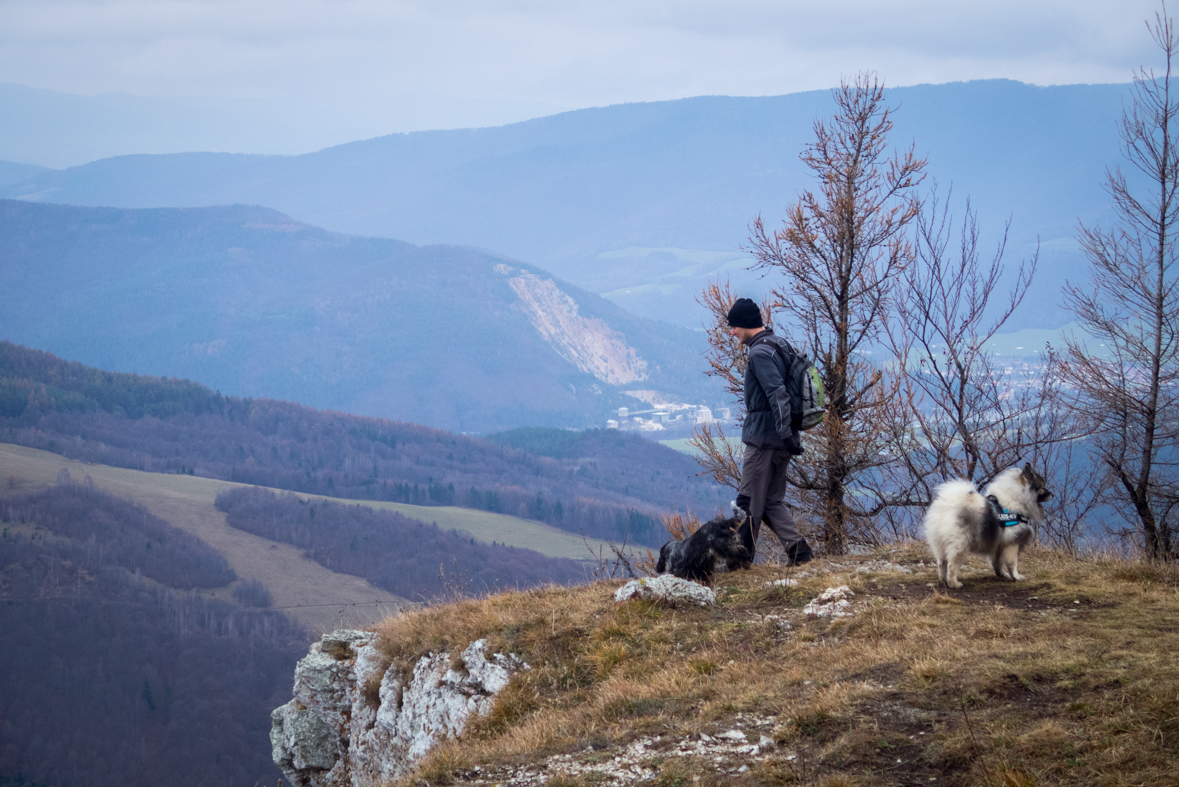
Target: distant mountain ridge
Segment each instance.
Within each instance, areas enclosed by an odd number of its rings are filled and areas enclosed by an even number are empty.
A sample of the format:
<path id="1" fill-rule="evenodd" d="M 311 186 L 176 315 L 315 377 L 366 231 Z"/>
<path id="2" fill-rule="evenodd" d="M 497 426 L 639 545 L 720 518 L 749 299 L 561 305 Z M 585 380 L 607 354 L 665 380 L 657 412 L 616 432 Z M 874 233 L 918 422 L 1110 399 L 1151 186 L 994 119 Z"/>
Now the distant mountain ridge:
<path id="1" fill-rule="evenodd" d="M 270 153 L 300 153 L 372 134 L 372 125 L 336 122 L 334 130 L 322 131 L 322 125 L 303 121 L 317 110 L 302 104 L 270 100 L 168 96 L 142 96 L 121 92 L 86 95 L 0 82 L 0 158 L 35 163 L 51 167 L 67 167 L 113 156 L 137 153 L 163 153 L 187 150 L 201 150 Z"/>
<path id="2" fill-rule="evenodd" d="M 292 400 L 319 407 L 416 422 L 458 431 L 485 432 L 525 425 L 572 427 L 603 426 L 611 408 L 634 402 L 620 392 L 638 384 L 691 400 L 720 400 L 703 375 L 703 341 L 698 333 L 633 317 L 612 304 L 523 263 L 456 246 L 417 247 L 400 241 L 346 236 L 311 227 L 269 209 L 240 206 L 192 209 L 122 210 L 0 201 L 0 288 L 7 296 L 0 316 L 0 337 L 107 369 L 188 378 L 232 394 Z"/>
<path id="3" fill-rule="evenodd" d="M 750 293 L 763 291 L 766 283 L 744 270 L 749 261 L 738 251 L 756 214 L 775 224 L 799 190 L 811 184 L 797 156 L 812 137 L 812 122 L 834 110 L 828 90 L 748 99 L 716 96 L 580 110 L 494 128 L 397 134 L 345 144 L 301 156 L 259 156 L 205 153 L 125 156 L 46 173 L 0 189 L 0 196 L 69 204 L 144 207 L 257 203 L 335 231 L 402 239 L 415 243 L 457 243 L 485 248 L 535 264 L 639 314 L 698 328 L 702 314 L 694 298 L 709 276 L 728 276 Z M 1016 314 L 1012 327 L 1057 327 L 1069 318 L 1058 309 L 1061 279 L 1084 275 L 1074 237 L 1077 218 L 1092 222 L 1108 215 L 1101 184 L 1105 168 L 1120 161 L 1115 125 L 1126 85 L 1034 86 L 1003 80 L 890 88 L 887 100 L 897 108 L 891 142 L 929 157 L 931 175 L 973 201 L 989 244 L 1012 217 L 1011 257 L 1027 256 L 1042 241 L 1042 265 L 1033 300 L 1044 307 Z"/>
<path id="4" fill-rule="evenodd" d="M 0 185 L 6 185 L 23 181 L 42 173 L 51 171 L 49 168 L 0 160 Z"/>

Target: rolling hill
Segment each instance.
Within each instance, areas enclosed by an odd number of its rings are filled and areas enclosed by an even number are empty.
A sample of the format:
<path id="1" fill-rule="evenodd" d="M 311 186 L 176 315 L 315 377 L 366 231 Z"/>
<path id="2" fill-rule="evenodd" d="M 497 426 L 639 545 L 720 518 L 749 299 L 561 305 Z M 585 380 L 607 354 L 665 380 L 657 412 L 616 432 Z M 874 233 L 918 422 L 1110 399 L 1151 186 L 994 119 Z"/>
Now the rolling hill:
<path id="1" fill-rule="evenodd" d="M 666 447 L 617 430 L 589 430 L 583 433 L 541 428 L 503 434 L 493 442 L 408 423 L 317 410 L 288 402 L 227 397 L 189 381 L 108 372 L 0 341 L 0 441 L 56 452 L 74 459 L 161 473 L 204 477 L 319 495 L 408 504 L 431 510 L 454 505 L 545 522 L 572 534 L 658 546 L 664 536 L 657 516 L 672 509 L 708 513 L 728 500 L 726 490 L 699 476 L 695 461 Z M 412 517 L 432 521 L 423 511 Z"/>
<path id="2" fill-rule="evenodd" d="M 301 104 L 293 110 L 279 102 L 261 100 L 167 96 L 142 96 L 121 92 L 84 95 L 11 83 L 0 83 L 0 158 L 58 167 L 74 166 L 98 159 L 129 153 L 161 153 L 190 150 L 207 150 L 270 153 L 300 153 L 364 135 L 363 124 L 353 132 L 324 133 L 316 124 L 305 122 L 304 117 L 315 110 Z"/>
<path id="3" fill-rule="evenodd" d="M 533 263 L 642 315 L 699 328 L 702 315 L 694 297 L 708 276 L 727 275 L 748 291 L 761 291 L 765 283 L 744 271 L 740 250 L 752 218 L 761 213 L 774 222 L 808 180 L 797 155 L 812 137 L 812 122 L 833 110 L 828 92 L 748 98 L 713 96 L 581 110 L 494 128 L 397 134 L 341 145 L 297 157 L 203 153 L 120 156 L 38 175 L 0 188 L 0 196 L 59 203 L 130 208 L 258 203 L 335 231 L 403 239 L 417 244 L 454 243 L 486 248 Z M 1078 275 L 1079 251 L 1074 239 L 1077 218 L 1092 221 L 1108 215 L 1101 185 L 1104 170 L 1120 161 L 1116 126 L 1126 85 L 1032 86 L 1002 79 L 889 89 L 888 99 L 897 109 L 892 140 L 930 158 L 930 174 L 961 196 L 971 195 L 989 243 L 1012 217 L 1010 255 L 1026 257 L 1040 240 L 1043 257 L 1035 301 L 1058 305 L 1061 278 Z M 1054 307 L 1021 312 L 1012 327 L 1059 327 L 1069 317 Z"/>
<path id="4" fill-rule="evenodd" d="M 302 224 L 269 209 L 239 206 L 192 209 L 140 209 L 84 208 L 0 200 L 0 291 L 7 293 L 0 317 L 0 337 L 112 370 L 190 378 L 230 394 L 293 400 L 315 407 L 400 419 L 466 432 L 486 432 L 523 425 L 579 427 L 603 425 L 611 408 L 634 403 L 625 389 L 656 389 L 688 401 L 720 401 L 720 391 L 703 377 L 703 338 L 695 332 L 636 318 L 603 299 L 565 283 L 529 265 L 472 249 L 453 246 L 416 246 L 392 240 L 346 236 Z"/>
<path id="5" fill-rule="evenodd" d="M 50 452 L 0 443 L 0 478 L 4 478 L 4 496 L 30 493 L 54 483 L 64 469 L 77 483 L 89 476 L 96 488 L 118 498 L 129 500 L 184 532 L 201 540 L 223 556 L 240 579 L 262 582 L 269 589 L 274 606 L 310 629 L 324 633 L 342 622 L 363 626 L 402 609 L 407 601 L 385 591 L 360 578 L 328 570 L 306 558 L 300 549 L 230 528 L 213 503 L 219 490 L 233 485 L 214 479 L 150 472 L 79 462 Z M 231 597 L 230 588 L 218 588 L 203 595 L 228 601 Z"/>
<path id="6" fill-rule="evenodd" d="M 51 171 L 46 167 L 15 163 L 8 161 L 0 160 L 0 185 L 5 185 L 22 181 L 41 173 Z"/>

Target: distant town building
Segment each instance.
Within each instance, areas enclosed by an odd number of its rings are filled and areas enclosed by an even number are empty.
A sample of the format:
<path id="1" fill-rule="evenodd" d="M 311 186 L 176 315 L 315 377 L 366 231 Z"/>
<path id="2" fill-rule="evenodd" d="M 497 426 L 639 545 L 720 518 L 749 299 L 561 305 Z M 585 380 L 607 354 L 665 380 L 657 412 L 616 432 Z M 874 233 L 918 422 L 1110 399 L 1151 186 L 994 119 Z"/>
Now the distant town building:
<path id="1" fill-rule="evenodd" d="M 620 407 L 611 412 L 616 417 L 607 421 L 607 427 L 631 431 L 662 431 L 668 429 L 674 430 L 687 427 L 692 424 L 716 423 L 718 419 L 731 420 L 732 414 L 730 407 L 718 407 L 715 411 L 706 406 L 682 402 L 661 402 L 658 406 L 652 405 L 647 409 L 632 410 L 628 407 Z"/>

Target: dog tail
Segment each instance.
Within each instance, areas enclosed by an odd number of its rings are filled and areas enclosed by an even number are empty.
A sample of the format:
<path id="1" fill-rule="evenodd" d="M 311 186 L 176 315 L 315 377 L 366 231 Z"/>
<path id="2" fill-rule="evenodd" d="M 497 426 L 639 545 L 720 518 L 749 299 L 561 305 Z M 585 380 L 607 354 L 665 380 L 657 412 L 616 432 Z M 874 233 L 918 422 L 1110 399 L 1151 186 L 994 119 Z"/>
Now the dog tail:
<path id="1" fill-rule="evenodd" d="M 977 494 L 977 490 L 975 486 L 972 482 L 961 479 L 957 479 L 945 482 L 937 487 L 935 491 L 935 501 L 942 499 L 948 499 L 963 500 L 971 494 Z"/>
<path id="2" fill-rule="evenodd" d="M 982 496 L 978 492 L 973 483 L 959 479 L 943 483 L 936 490 L 934 498 L 927 512 L 924 524 L 928 539 L 931 524 L 940 521 L 953 521 L 955 512 L 978 507 L 984 505 Z"/>

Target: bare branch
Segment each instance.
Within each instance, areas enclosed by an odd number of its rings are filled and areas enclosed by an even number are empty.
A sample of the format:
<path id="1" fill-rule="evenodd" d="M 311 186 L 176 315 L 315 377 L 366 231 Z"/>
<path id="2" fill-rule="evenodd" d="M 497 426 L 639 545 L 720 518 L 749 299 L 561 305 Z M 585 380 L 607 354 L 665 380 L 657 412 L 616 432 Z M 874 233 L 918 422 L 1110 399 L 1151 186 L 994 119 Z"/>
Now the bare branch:
<path id="1" fill-rule="evenodd" d="M 1176 500 L 1179 430 L 1179 309 L 1174 232 L 1179 221 L 1179 157 L 1173 125 L 1179 110 L 1179 97 L 1171 92 L 1172 63 L 1179 47 L 1174 24 L 1164 8 L 1147 26 L 1166 63 L 1163 75 L 1144 68 L 1135 73 L 1130 105 L 1124 109 L 1120 129 L 1124 157 L 1148 185 L 1133 188 L 1119 168 L 1107 173 L 1106 187 L 1117 217 L 1113 229 L 1079 226 L 1080 241 L 1089 263 L 1093 281 L 1089 290 L 1066 282 L 1065 301 L 1093 343 L 1070 337 L 1057 368 L 1072 392 L 1066 399 L 1071 414 L 1093 432 L 1093 451 L 1107 469 L 1107 499 L 1139 532 L 1148 558 L 1174 560 L 1177 556 L 1171 522 Z"/>
<path id="2" fill-rule="evenodd" d="M 905 270 L 896 304 L 896 320 L 887 327 L 890 344 L 897 358 L 905 398 L 911 409 L 889 428 L 890 449 L 900 457 L 905 477 L 890 479 L 910 499 L 929 504 L 936 483 L 957 477 L 984 483 L 1035 449 L 1042 442 L 1066 437 L 1033 426 L 1053 422 L 1046 416 L 1051 400 L 1047 394 L 1052 382 L 1049 363 L 1000 363 L 987 346 L 1022 301 L 1037 267 L 1037 255 L 1019 265 L 1010 291 L 995 311 L 1006 243 L 1006 230 L 988 262 L 980 258 L 978 221 L 968 201 L 960 227 L 950 210 L 950 196 L 941 201 L 935 185 L 916 223 L 915 263 Z"/>
<path id="3" fill-rule="evenodd" d="M 805 191 L 787 213 L 782 226 L 771 233 L 759 216 L 751 226 L 748 250 L 755 256 L 754 268 L 777 275 L 773 296 L 795 330 L 794 343 L 813 356 L 821 371 L 828 398 L 828 414 L 821 426 L 807 433 L 807 453 L 792 465 L 788 479 L 804 496 L 813 494 L 823 515 L 822 540 L 828 552 L 841 553 L 853 542 L 874 543 L 880 539 L 872 518 L 890 503 L 882 485 L 882 468 L 894 460 L 883 453 L 885 413 L 898 407 L 896 378 L 869 361 L 868 347 L 880 336 L 891 311 L 894 285 L 914 257 L 906 229 L 919 215 L 920 203 L 915 190 L 924 177 L 925 161 L 916 157 L 912 149 L 889 156 L 887 139 L 894 125 L 884 99 L 884 85 L 872 74 L 862 74 L 833 92 L 837 110 L 832 118 L 815 122 L 814 139 L 800 156 L 817 180 L 817 192 Z"/>

